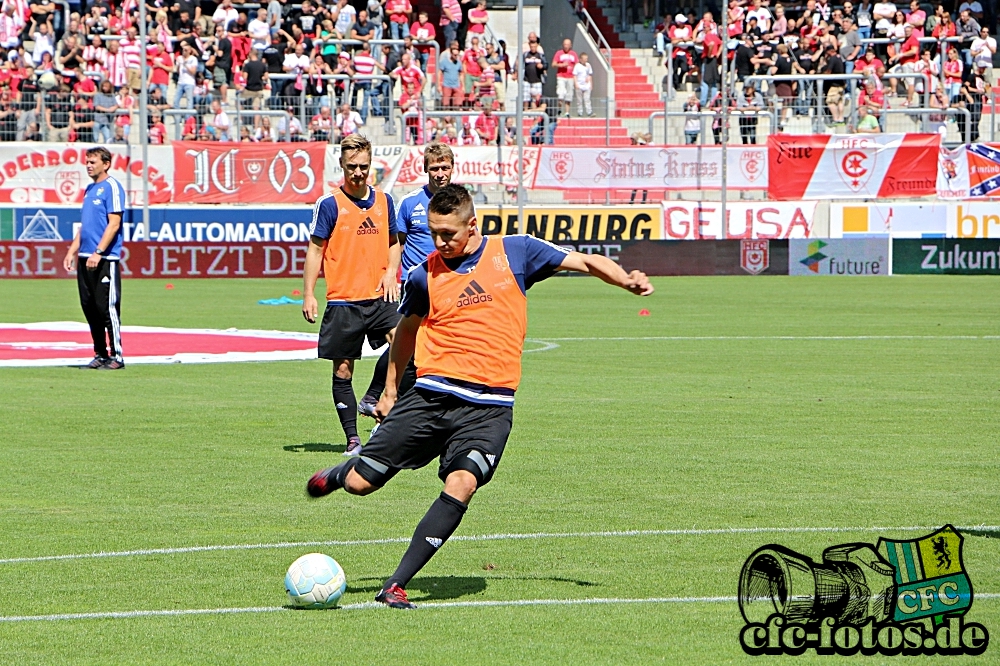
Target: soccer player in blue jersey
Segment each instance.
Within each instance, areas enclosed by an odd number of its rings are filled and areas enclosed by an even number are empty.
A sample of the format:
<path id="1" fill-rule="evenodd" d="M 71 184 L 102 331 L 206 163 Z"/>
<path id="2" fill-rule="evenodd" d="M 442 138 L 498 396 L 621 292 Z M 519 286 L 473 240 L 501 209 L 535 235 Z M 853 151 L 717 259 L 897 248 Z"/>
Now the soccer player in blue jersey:
<path id="1" fill-rule="evenodd" d="M 402 279 L 404 287 L 409 271 L 424 262 L 429 254 L 435 250 L 434 242 L 427 225 L 427 213 L 430 200 L 437 191 L 450 184 L 454 169 L 455 155 L 447 144 L 436 141 L 426 145 L 424 152 L 424 169 L 428 176 L 428 184 L 412 191 L 401 200 L 396 212 L 396 225 L 398 236 L 403 247 L 401 263 Z M 377 362 L 371 386 L 357 406 L 359 413 L 374 418 L 376 405 L 385 387 L 385 380 L 389 363 L 389 353 L 387 350 Z M 417 379 L 412 361 L 408 366 L 401 383 L 400 394 L 405 393 Z"/>
<path id="2" fill-rule="evenodd" d="M 63 262 L 66 272 L 77 271 L 79 295 L 83 311 L 90 327 L 94 345 L 95 357 L 86 367 L 92 369 L 123 369 L 124 365 L 121 342 L 120 307 L 121 274 L 119 267 L 123 243 L 123 237 L 121 224 L 125 201 L 125 190 L 119 182 L 107 174 L 111 164 L 111 154 L 105 147 L 97 147 L 86 150 L 86 171 L 93 181 L 86 189 L 81 214 L 81 225 L 70 246 Z M 82 261 L 86 265 L 77 270 L 78 264 Z"/>

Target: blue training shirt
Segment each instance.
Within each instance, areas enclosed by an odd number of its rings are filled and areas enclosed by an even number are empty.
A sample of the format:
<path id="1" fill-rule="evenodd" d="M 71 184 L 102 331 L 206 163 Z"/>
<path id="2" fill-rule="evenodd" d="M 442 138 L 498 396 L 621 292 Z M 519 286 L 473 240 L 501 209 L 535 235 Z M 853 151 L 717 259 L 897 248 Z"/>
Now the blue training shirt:
<path id="1" fill-rule="evenodd" d="M 512 235 L 503 237 L 504 248 L 510 269 L 523 293 L 536 283 L 553 276 L 570 251 L 529 235 Z M 484 386 L 439 376 L 426 376 L 418 379 L 416 385 L 426 390 L 454 395 L 466 401 L 481 404 L 508 406 L 514 403 L 514 390 Z M 425 317 L 429 312 L 429 299 L 427 283 L 427 264 L 426 259 L 410 271 L 399 312 L 405 316 L 415 315 Z M 486 245 L 485 240 L 473 254 L 444 261 L 451 270 L 464 274 L 468 273 L 478 264 Z"/>
<path id="2" fill-rule="evenodd" d="M 396 225 L 399 232 L 407 234 L 403 248 L 401 264 L 403 281 L 406 281 L 408 272 L 414 267 L 424 262 L 429 254 L 435 250 L 434 242 L 427 225 L 427 212 L 430 200 L 432 196 L 427 185 L 408 193 L 401 201 L 397 212 Z"/>
<path id="3" fill-rule="evenodd" d="M 319 198 L 314 207 L 312 221 L 310 227 L 310 235 L 328 240 L 335 228 L 338 216 L 338 207 L 333 194 L 327 194 Z M 395 205 L 391 195 L 386 193 L 388 209 L 388 232 L 392 237 L 397 233 L 396 212 Z M 344 192 L 347 197 L 360 208 L 364 210 L 370 209 L 375 203 L 375 188 L 369 187 L 369 193 L 367 199 L 357 199 Z"/>
<path id="4" fill-rule="evenodd" d="M 108 225 L 108 215 L 115 213 L 121 214 L 124 210 L 125 190 L 116 179 L 109 176 L 105 180 L 87 185 L 81 211 L 81 222 L 79 256 L 89 256 L 96 251 Z M 123 242 L 123 230 L 121 225 L 109 247 L 104 248 L 103 256 L 111 261 L 120 259 Z"/>

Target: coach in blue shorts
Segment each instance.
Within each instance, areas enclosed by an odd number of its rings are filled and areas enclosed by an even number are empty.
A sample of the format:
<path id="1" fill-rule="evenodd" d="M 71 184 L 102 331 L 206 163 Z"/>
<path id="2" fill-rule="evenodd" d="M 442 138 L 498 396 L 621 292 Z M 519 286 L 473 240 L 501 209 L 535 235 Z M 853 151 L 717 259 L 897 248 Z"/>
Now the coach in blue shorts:
<path id="1" fill-rule="evenodd" d="M 97 147 L 86 150 L 86 169 L 93 182 L 86 189 L 81 212 L 81 225 L 64 259 L 63 265 L 67 272 L 77 271 L 78 287 L 82 308 L 91 330 L 95 355 L 86 368 L 115 370 L 124 368 L 121 341 L 120 308 L 121 275 L 119 267 L 123 243 L 121 225 L 126 193 L 119 182 L 107 174 L 111 164 L 111 154 L 105 147 Z M 79 261 L 85 265 L 77 270 Z"/>

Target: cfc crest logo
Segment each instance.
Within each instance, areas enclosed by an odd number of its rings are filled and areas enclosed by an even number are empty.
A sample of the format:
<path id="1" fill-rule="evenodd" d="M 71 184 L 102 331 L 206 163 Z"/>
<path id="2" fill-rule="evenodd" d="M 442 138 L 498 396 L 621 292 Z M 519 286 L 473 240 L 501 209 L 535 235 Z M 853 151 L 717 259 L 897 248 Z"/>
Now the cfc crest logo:
<path id="1" fill-rule="evenodd" d="M 493 300 L 491 295 L 487 293 L 474 279 L 463 291 L 456 303 L 456 307 L 465 307 L 473 304 L 490 302 Z"/>
<path id="2" fill-rule="evenodd" d="M 800 654 L 812 648 L 819 654 L 864 655 L 982 654 L 988 646 L 989 633 L 983 625 L 964 619 L 973 602 L 972 586 L 962 560 L 962 536 L 949 524 L 930 534 L 910 541 L 879 539 L 878 544 L 850 543 L 826 548 L 820 562 L 774 543 L 758 549 L 745 561 L 740 575 L 738 602 L 746 624 L 740 632 L 740 643 L 747 654 Z"/>

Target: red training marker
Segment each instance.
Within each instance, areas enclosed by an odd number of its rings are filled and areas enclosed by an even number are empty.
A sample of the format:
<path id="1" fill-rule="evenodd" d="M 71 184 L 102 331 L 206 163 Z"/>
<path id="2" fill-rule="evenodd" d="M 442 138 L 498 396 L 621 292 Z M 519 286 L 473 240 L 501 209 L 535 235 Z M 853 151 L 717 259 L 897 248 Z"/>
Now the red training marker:
<path id="1" fill-rule="evenodd" d="M 638 312 L 639 316 L 650 316 L 651 312 L 647 309 L 643 309 Z"/>
<path id="2" fill-rule="evenodd" d="M 299 296 L 301 295 L 301 291 L 296 289 L 297 290 L 294 290 L 290 293 L 294 296 Z"/>
<path id="3" fill-rule="evenodd" d="M 165 289 L 169 290 L 173 290 L 174 289 L 174 285 L 172 283 L 168 283 L 165 285 Z"/>

